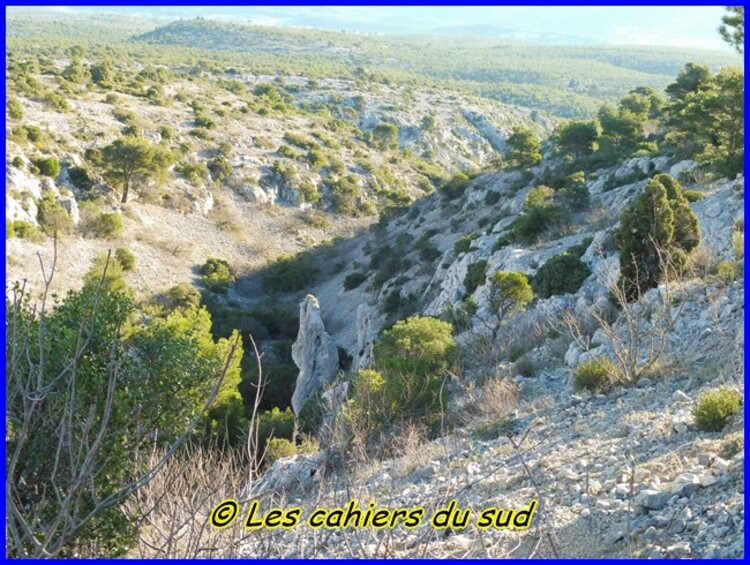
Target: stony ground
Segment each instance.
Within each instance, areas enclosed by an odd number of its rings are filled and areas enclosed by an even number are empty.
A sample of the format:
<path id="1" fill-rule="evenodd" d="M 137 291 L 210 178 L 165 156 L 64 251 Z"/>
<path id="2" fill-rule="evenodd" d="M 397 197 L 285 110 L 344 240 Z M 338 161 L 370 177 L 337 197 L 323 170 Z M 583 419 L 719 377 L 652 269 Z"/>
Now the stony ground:
<path id="1" fill-rule="evenodd" d="M 709 347 L 709 365 L 687 359 L 633 386 L 617 388 L 605 394 L 575 393 L 567 383 L 570 373 L 562 367 L 531 378 L 515 377 L 520 401 L 510 412 L 513 424 L 488 437 L 486 429 L 471 424 L 430 443 L 404 441 L 402 457 L 370 464 L 350 473 L 339 470 L 319 482 L 309 478 L 309 470 L 321 464 L 320 456 L 279 462 L 260 485 L 266 501 L 277 497 L 287 506 L 301 505 L 307 515 L 314 506 L 338 507 L 355 497 L 363 507 L 371 500 L 388 509 L 425 506 L 427 516 L 415 531 L 335 530 L 318 535 L 304 526 L 285 533 L 275 544 L 288 557 L 390 556 L 513 557 L 539 556 L 554 557 L 742 557 L 744 528 L 744 477 L 743 416 L 739 412 L 721 433 L 698 432 L 690 412 L 701 392 L 724 384 L 743 392 L 741 331 L 744 287 L 740 282 L 724 293 L 725 313 L 714 326 L 729 337 Z M 455 498 L 460 508 L 473 510 L 474 522 L 482 508 L 524 508 L 535 498 L 540 502 L 530 529 L 524 531 L 463 529 L 435 530 L 427 523 L 433 512 Z M 463 409 L 496 401 L 486 384 L 487 398 L 467 399 Z M 696 346 L 702 332 L 694 332 L 680 350 Z M 247 556 L 257 555 L 259 546 L 249 542 L 240 552 Z"/>

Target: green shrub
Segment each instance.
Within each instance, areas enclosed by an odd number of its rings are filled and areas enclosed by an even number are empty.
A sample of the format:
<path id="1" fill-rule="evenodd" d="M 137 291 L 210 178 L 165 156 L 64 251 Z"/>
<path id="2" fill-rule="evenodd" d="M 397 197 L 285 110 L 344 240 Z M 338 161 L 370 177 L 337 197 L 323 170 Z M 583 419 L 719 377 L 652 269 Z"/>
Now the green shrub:
<path id="1" fill-rule="evenodd" d="M 24 126 L 23 129 L 28 140 L 33 143 L 37 143 L 43 139 L 44 135 L 42 131 L 39 127 L 35 126 Z"/>
<path id="2" fill-rule="evenodd" d="M 743 276 L 743 263 L 740 261 L 723 261 L 718 264 L 717 269 L 717 278 L 723 285 L 728 286 L 732 284 L 737 280 Z"/>
<path id="3" fill-rule="evenodd" d="M 33 163 L 38 169 L 40 174 L 44 176 L 55 178 L 60 174 L 60 163 L 56 158 L 52 157 L 48 158 L 33 159 Z"/>
<path id="4" fill-rule="evenodd" d="M 318 146 L 316 146 L 309 150 L 305 158 L 306 161 L 310 164 L 311 168 L 315 171 L 320 171 L 327 163 L 327 159 L 324 150 Z"/>
<path id="5" fill-rule="evenodd" d="M 543 266 L 539 268 L 532 280 L 532 285 L 535 293 L 543 298 L 548 298 L 555 295 L 576 293 L 585 279 L 590 275 L 590 268 L 577 256 L 567 251 L 550 258 Z"/>
<path id="6" fill-rule="evenodd" d="M 310 150 L 320 146 L 314 141 L 297 134 L 289 132 L 284 134 L 283 139 L 290 144 L 306 150 Z"/>
<path id="7" fill-rule="evenodd" d="M 19 101 L 15 98 L 8 98 L 7 103 L 8 113 L 10 118 L 15 119 L 23 119 L 23 109 Z"/>
<path id="8" fill-rule="evenodd" d="M 211 174 L 213 180 L 217 182 L 221 182 L 232 174 L 233 168 L 230 162 L 223 156 L 217 156 L 209 161 L 207 167 Z"/>
<path id="9" fill-rule="evenodd" d="M 683 193 L 688 202 L 693 203 L 703 199 L 707 197 L 706 193 L 698 190 L 685 190 Z"/>
<path id="10" fill-rule="evenodd" d="M 536 367 L 534 363 L 531 358 L 527 355 L 523 355 L 514 363 L 513 367 L 513 371 L 515 375 L 520 375 L 526 378 L 532 378 L 536 373 Z"/>
<path id="11" fill-rule="evenodd" d="M 288 145 L 281 145 L 277 151 L 279 156 L 294 160 L 297 160 L 302 156 L 298 153 Z"/>
<path id="12" fill-rule="evenodd" d="M 417 420 L 429 423 L 434 415 L 439 412 L 441 404 L 441 389 L 444 373 L 455 360 L 458 349 L 453 339 L 451 325 L 435 318 L 414 317 L 398 322 L 389 330 L 384 331 L 379 342 L 375 346 L 375 357 L 378 363 L 378 371 L 368 370 L 359 372 L 352 382 L 352 401 L 347 408 L 347 418 L 369 435 L 377 433 L 382 425 L 394 426 L 403 420 Z M 448 402 L 446 391 L 442 390 L 442 403 Z"/>
<path id="13" fill-rule="evenodd" d="M 44 237 L 42 233 L 34 224 L 21 220 L 15 220 L 12 225 L 15 236 L 16 237 L 36 242 L 44 241 Z"/>
<path id="14" fill-rule="evenodd" d="M 509 353 L 509 358 L 508 356 L 510 362 L 515 362 L 528 352 L 529 347 L 520 345 L 514 345 L 511 349 Z"/>
<path id="15" fill-rule="evenodd" d="M 126 125 L 130 125 L 135 123 L 138 119 L 136 114 L 129 110 L 121 108 L 115 108 L 113 111 L 113 115 L 117 120 Z"/>
<path id="16" fill-rule="evenodd" d="M 492 206 L 498 203 L 502 195 L 498 192 L 489 190 L 486 194 L 484 201 L 485 205 Z"/>
<path id="17" fill-rule="evenodd" d="M 127 294 L 129 293 L 124 277 L 124 272 L 121 264 L 115 257 L 111 257 L 107 261 L 107 254 L 100 254 L 94 260 L 92 266 L 84 276 L 84 285 L 96 287 L 101 283 L 105 287 L 112 291 Z"/>
<path id="18" fill-rule="evenodd" d="M 6 219 L 6 234 L 5 238 L 8 239 L 14 237 L 15 235 L 14 225 L 12 221 L 8 219 Z"/>
<path id="19" fill-rule="evenodd" d="M 464 173 L 457 173 L 446 183 L 441 186 L 439 190 L 442 195 L 448 200 L 453 200 L 460 197 L 464 194 L 471 179 Z"/>
<path id="20" fill-rule="evenodd" d="M 614 364 L 608 359 L 604 358 L 598 359 L 591 359 L 583 363 L 577 368 L 574 381 L 576 390 L 587 389 L 585 390 L 594 391 L 606 389 L 615 379 L 617 375 L 617 370 Z"/>
<path id="21" fill-rule="evenodd" d="M 60 205 L 52 194 L 48 192 L 44 196 L 38 205 L 37 220 L 42 230 L 48 235 L 53 235 L 56 233 L 70 233 L 74 225 L 71 215 Z"/>
<path id="22" fill-rule="evenodd" d="M 536 207 L 526 210 L 524 214 L 516 218 L 509 227 L 509 236 L 512 241 L 519 241 L 529 245 L 534 243 L 538 240 L 542 233 L 558 225 L 566 223 L 569 219 L 567 214 L 563 211 L 555 207 Z"/>
<path id="23" fill-rule="evenodd" d="M 116 249 L 115 254 L 115 258 L 121 263 L 124 272 L 132 271 L 135 268 L 136 258 L 134 254 L 126 248 L 121 247 Z"/>
<path id="24" fill-rule="evenodd" d="M 200 115 L 195 118 L 194 123 L 195 127 L 198 128 L 213 129 L 216 125 L 214 120 L 209 117 L 202 115 Z"/>
<path id="25" fill-rule="evenodd" d="M 209 258 L 200 269 L 201 281 L 209 290 L 216 292 L 224 292 L 228 286 L 235 282 L 235 276 L 228 262 L 222 259 L 216 258 Z"/>
<path id="26" fill-rule="evenodd" d="M 282 411 L 277 406 L 270 410 L 261 412 L 259 416 L 258 427 L 258 437 L 259 447 L 262 451 L 269 439 L 274 438 L 280 438 L 290 440 L 293 438 L 295 416 L 289 407 Z"/>
<path id="27" fill-rule="evenodd" d="M 445 305 L 441 313 L 441 318 L 453 326 L 455 336 L 472 328 L 472 320 L 478 309 L 476 302 L 469 296 L 456 307 L 451 303 Z"/>
<path id="28" fill-rule="evenodd" d="M 401 292 L 400 288 L 396 288 L 391 291 L 386 297 L 384 304 L 384 311 L 390 314 L 394 314 L 398 312 L 402 304 L 402 299 Z"/>
<path id="29" fill-rule="evenodd" d="M 343 283 L 344 289 L 348 291 L 354 289 L 358 287 L 367 279 L 367 275 L 363 273 L 359 272 L 355 272 L 346 276 Z"/>
<path id="30" fill-rule="evenodd" d="M 456 256 L 462 253 L 466 253 L 470 251 L 471 243 L 479 236 L 475 234 L 471 234 L 462 237 L 454 243 L 454 252 Z"/>
<path id="31" fill-rule="evenodd" d="M 303 202 L 312 203 L 316 203 L 321 199 L 321 195 L 318 190 L 316 186 L 311 182 L 304 182 L 297 187 L 300 197 Z"/>
<path id="32" fill-rule="evenodd" d="M 11 166 L 18 169 L 23 169 L 24 167 L 24 160 L 19 156 L 17 156 L 13 158 L 11 162 Z"/>
<path id="33" fill-rule="evenodd" d="M 481 260 L 472 264 L 467 268 L 467 272 L 463 282 L 467 295 L 471 295 L 475 290 L 485 282 L 487 270 L 487 260 Z"/>
<path id="34" fill-rule="evenodd" d="M 209 171 L 205 164 L 201 163 L 183 163 L 175 166 L 175 172 L 181 175 L 193 185 L 198 185 L 206 181 L 209 175 Z"/>
<path id="35" fill-rule="evenodd" d="M 188 283 L 181 283 L 172 287 L 165 292 L 163 298 L 165 308 L 170 311 L 179 308 L 196 308 L 200 306 L 201 300 L 201 296 L 200 292 Z"/>
<path id="36" fill-rule="evenodd" d="M 95 184 L 85 169 L 81 167 L 69 167 L 67 170 L 70 182 L 80 189 L 89 191 Z"/>
<path id="37" fill-rule="evenodd" d="M 687 262 L 687 255 L 700 243 L 700 229 L 698 219 L 683 195 L 680 184 L 669 175 L 659 174 L 652 179 L 641 194 L 635 199 L 621 217 L 620 227 L 614 237 L 620 252 L 620 285 L 624 288 L 629 300 L 634 300 L 649 289 L 657 287 L 664 277 L 666 270 L 676 270 Z"/>
<path id="38" fill-rule="evenodd" d="M 122 228 L 122 220 L 120 214 L 113 212 L 107 212 L 96 215 L 84 215 L 81 223 L 87 234 L 97 238 L 114 238 L 120 235 Z"/>
<path id="39" fill-rule="evenodd" d="M 725 426 L 729 417 L 739 409 L 742 403 L 742 396 L 737 392 L 725 387 L 720 387 L 719 389 L 707 391 L 701 394 L 697 402 L 693 408 L 693 415 L 696 425 L 701 431 L 714 432 L 721 431 Z"/>
<path id="40" fill-rule="evenodd" d="M 272 438 L 268 441 L 265 456 L 264 464 L 269 465 L 279 459 L 293 456 L 297 454 L 297 447 L 292 441 L 282 438 Z"/>
<path id="41" fill-rule="evenodd" d="M 297 255 L 283 254 L 278 257 L 275 261 L 269 264 L 263 276 L 264 282 L 268 289 L 282 291 L 296 291 L 301 290 L 313 283 L 313 278 L 317 271 L 312 262 L 312 259 L 309 253 L 304 252 Z"/>
<path id="42" fill-rule="evenodd" d="M 323 212 L 309 209 L 302 212 L 300 216 L 303 221 L 308 225 L 317 229 L 326 230 L 332 226 L 331 222 Z"/>

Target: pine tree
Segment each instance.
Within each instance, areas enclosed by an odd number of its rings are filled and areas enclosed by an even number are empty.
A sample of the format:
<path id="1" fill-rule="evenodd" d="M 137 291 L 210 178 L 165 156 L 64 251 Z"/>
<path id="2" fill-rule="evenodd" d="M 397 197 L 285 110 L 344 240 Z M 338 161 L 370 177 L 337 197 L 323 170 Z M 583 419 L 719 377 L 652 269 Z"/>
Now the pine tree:
<path id="1" fill-rule="evenodd" d="M 700 230 L 698 220 L 682 193 L 682 189 L 678 182 L 668 175 L 657 175 L 649 183 L 644 191 L 631 205 L 622 216 L 620 228 L 614 236 L 620 251 L 620 282 L 629 299 L 636 299 L 644 292 L 657 286 L 663 279 L 668 269 L 673 270 L 684 266 L 688 255 L 700 242 Z"/>

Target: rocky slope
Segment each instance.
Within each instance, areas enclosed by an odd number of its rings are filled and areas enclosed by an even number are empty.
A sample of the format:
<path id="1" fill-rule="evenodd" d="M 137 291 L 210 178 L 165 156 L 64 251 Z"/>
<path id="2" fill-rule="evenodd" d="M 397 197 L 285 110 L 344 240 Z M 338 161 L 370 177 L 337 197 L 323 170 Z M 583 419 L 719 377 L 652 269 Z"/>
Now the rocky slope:
<path id="1" fill-rule="evenodd" d="M 579 242 L 586 234 L 594 238 L 583 257 L 593 272 L 576 295 L 565 295 L 537 301 L 505 337 L 520 333 L 535 367 L 533 377 L 517 374 L 500 343 L 481 353 L 481 325 L 459 336 L 469 352 L 469 370 L 450 384 L 455 396 L 446 416 L 464 423 L 437 441 L 420 442 L 407 430 L 395 449 L 402 456 L 350 469 L 329 470 L 337 452 L 279 460 L 252 489 L 267 504 L 303 507 L 305 517 L 316 507 L 344 506 L 350 498 L 390 509 L 424 507 L 427 515 L 418 528 L 329 530 L 322 536 L 305 525 L 236 547 L 240 555 L 255 556 L 271 543 L 285 557 L 397 556 L 462 557 L 671 557 L 737 558 L 744 553 L 744 419 L 740 410 L 722 432 L 698 431 L 691 411 L 701 393 L 725 385 L 743 393 L 744 279 L 729 284 L 695 276 L 675 285 L 669 309 L 676 322 L 669 333 L 666 348 L 656 369 L 630 386 L 620 386 L 604 394 L 576 393 L 571 384 L 573 369 L 588 356 L 566 332 L 549 334 L 549 324 L 565 307 L 585 314 L 603 295 L 618 263 L 610 252 L 597 249 L 625 203 L 643 182 L 598 194 L 594 182 L 588 188 L 611 214 L 576 234 L 526 248 L 491 250 L 504 221 L 480 234 L 469 252 L 450 259 L 433 290 L 428 287 L 420 303 L 433 315 L 459 296 L 467 263 L 485 257 L 494 269 L 520 270 L 530 274 L 552 254 Z M 702 187 L 708 196 L 692 205 L 701 223 L 704 251 L 711 260 L 733 259 L 732 233 L 743 222 L 742 179 Z M 471 509 L 475 520 L 483 508 L 525 508 L 533 498 L 539 502 L 532 527 L 527 530 L 480 530 L 473 526 L 436 531 L 428 522 L 433 512 L 455 499 L 462 510 Z M 315 287 L 329 330 L 344 344 L 355 334 L 355 303 L 370 297 L 376 309 L 384 294 L 342 293 L 339 279 Z M 651 315 L 633 305 L 635 334 L 644 342 L 651 336 L 664 288 L 648 292 L 641 304 L 653 304 Z M 502 190 L 508 179 L 503 174 L 483 179 L 467 197 L 464 206 L 483 200 L 483 190 Z M 600 329 L 592 340 L 601 342 L 595 355 L 612 356 L 612 345 Z M 639 159 L 610 172 L 611 176 L 623 178 L 630 168 L 651 166 L 648 159 Z M 420 210 L 426 226 L 441 226 L 426 202 Z M 414 229 L 414 221 L 393 225 L 392 237 Z M 433 272 L 408 277 L 417 287 L 432 279 Z M 453 247 L 447 228 L 436 242 L 441 249 Z M 614 333 L 626 341 L 627 323 L 621 316 Z M 513 208 L 524 195 L 523 190 L 505 203 Z M 481 287 L 475 294 L 481 311 L 484 301 Z M 669 171 L 669 163 L 663 159 L 654 166 Z"/>
<path id="2" fill-rule="evenodd" d="M 192 269 L 219 250 L 239 273 L 258 268 L 282 253 L 294 253 L 335 237 L 349 237 L 374 220 L 377 210 L 421 196 L 455 172 L 481 168 L 493 161 L 513 125 L 529 124 L 542 134 L 552 126 L 529 110 L 472 97 L 451 95 L 443 92 L 382 85 L 372 88 L 361 82 L 333 79 L 310 81 L 306 78 L 206 73 L 199 78 L 174 78 L 164 86 L 158 102 L 131 91 L 113 93 L 79 87 L 70 97 L 70 111 L 58 113 L 34 98 L 18 97 L 23 118 L 6 118 L 6 220 L 37 224 L 37 207 L 47 192 L 70 211 L 75 225 L 80 222 L 79 204 L 98 195 L 104 197 L 104 210 L 120 214 L 124 224 L 123 236 L 113 242 L 74 234 L 61 244 L 62 254 L 69 248 L 77 260 L 62 260 L 59 276 L 62 288 L 75 287 L 94 255 L 107 248 L 130 244 L 140 260 L 128 281 L 146 293 L 194 279 Z M 102 180 L 84 155 L 87 150 L 103 147 L 121 135 L 124 127 L 135 128 L 147 141 L 164 144 L 176 153 L 177 164 L 169 179 L 157 186 L 154 182 L 132 193 L 128 206 L 120 206 L 118 193 Z M 11 278 L 35 279 L 32 258 L 39 250 L 48 257 L 51 245 L 13 238 L 5 261 Z M 61 162 L 61 174 L 54 179 L 33 173 L 32 160 L 53 156 Z M 355 195 L 344 213 L 336 202 L 333 184 L 341 178 Z M 221 153 L 230 164 L 226 178 L 218 182 L 204 166 Z M 385 149 L 372 135 L 380 124 L 392 125 L 396 134 L 393 145 Z M 69 172 L 83 170 L 92 177 L 93 187 L 83 185 Z M 45 87 L 56 88 L 54 78 L 41 75 L 36 77 Z M 184 166 L 203 168 L 196 176 L 177 172 Z M 209 128 L 195 126 L 199 114 L 212 122 Z M 318 197 L 316 215 L 303 214 Z M 37 128 L 39 139 L 31 142 L 26 132 Z M 57 60 L 58 69 L 64 69 L 69 61 Z M 258 88 L 272 90 L 273 94 L 259 94 Z M 153 225 L 165 226 L 154 233 Z M 267 239 L 258 246 L 262 233 Z"/>

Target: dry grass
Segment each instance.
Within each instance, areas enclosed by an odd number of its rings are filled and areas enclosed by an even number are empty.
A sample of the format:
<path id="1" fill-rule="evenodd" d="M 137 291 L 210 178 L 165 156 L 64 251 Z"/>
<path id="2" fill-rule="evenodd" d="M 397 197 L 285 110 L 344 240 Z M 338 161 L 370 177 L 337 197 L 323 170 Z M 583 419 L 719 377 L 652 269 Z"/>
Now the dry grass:
<path id="1" fill-rule="evenodd" d="M 227 498 L 237 498 L 245 478 L 242 464 L 237 455 L 221 454 L 200 449 L 192 449 L 172 458 L 158 476 L 125 504 L 125 511 L 139 527 L 139 537 L 137 545 L 130 553 L 129 557 L 168 558 L 199 558 L 236 556 L 240 544 L 249 534 L 240 527 L 215 530 L 207 521 L 213 506 Z M 152 453 L 150 459 L 157 460 L 162 454 Z"/>
<path id="2" fill-rule="evenodd" d="M 516 384 L 506 379 L 491 379 L 486 383 L 478 400 L 477 407 L 479 413 L 482 419 L 489 421 L 501 419 L 505 417 L 517 407 L 519 400 L 519 389 Z"/>
<path id="3" fill-rule="evenodd" d="M 236 241 L 240 243 L 244 241 L 240 219 L 235 209 L 223 203 L 215 206 L 209 213 L 208 217 L 216 226 L 220 230 L 230 233 Z"/>

